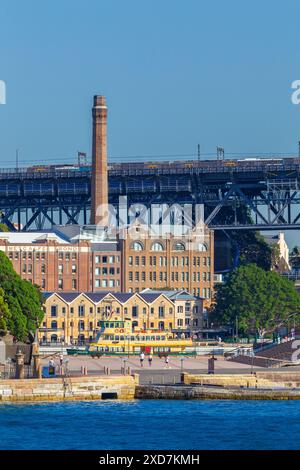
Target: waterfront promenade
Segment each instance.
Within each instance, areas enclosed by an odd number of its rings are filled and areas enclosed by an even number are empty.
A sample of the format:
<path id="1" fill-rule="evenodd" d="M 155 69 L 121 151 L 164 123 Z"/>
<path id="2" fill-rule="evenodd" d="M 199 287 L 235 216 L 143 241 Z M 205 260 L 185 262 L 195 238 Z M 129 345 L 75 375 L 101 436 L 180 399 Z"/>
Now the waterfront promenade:
<path id="1" fill-rule="evenodd" d="M 138 373 L 140 377 L 140 383 L 155 383 L 159 384 L 176 383 L 180 382 L 180 376 L 181 372 L 188 372 L 207 373 L 208 367 L 208 356 L 186 357 L 170 356 L 170 360 L 167 368 L 164 358 L 153 357 L 152 365 L 150 367 L 146 356 L 144 362 L 143 367 L 140 366 L 140 361 L 138 356 L 123 357 L 119 356 L 104 356 L 98 359 L 80 355 L 78 356 L 64 356 L 64 361 L 68 360 L 68 371 L 71 376 L 75 376 L 81 374 L 81 369 L 86 366 L 88 375 L 100 375 L 104 374 L 104 367 L 109 368 L 112 374 L 120 374 L 122 367 L 130 367 L 133 373 Z M 217 357 L 215 364 L 215 373 L 240 374 L 251 373 L 251 367 L 248 365 L 234 363 L 224 360 L 223 357 Z M 42 365 L 48 365 L 50 357 L 53 357 L 56 364 L 59 362 L 57 356 L 50 356 L 42 360 Z M 263 369 L 255 367 L 253 371 Z"/>

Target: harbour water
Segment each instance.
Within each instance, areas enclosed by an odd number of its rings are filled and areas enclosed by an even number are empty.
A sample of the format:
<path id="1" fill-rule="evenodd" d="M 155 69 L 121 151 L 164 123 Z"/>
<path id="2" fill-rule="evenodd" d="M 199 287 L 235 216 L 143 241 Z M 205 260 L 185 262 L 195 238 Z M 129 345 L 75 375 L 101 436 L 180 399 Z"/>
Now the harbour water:
<path id="1" fill-rule="evenodd" d="M 0 449 L 131 449 L 287 449 L 300 449 L 300 401 L 214 401 L 137 400 L 128 402 L 111 401 L 23 404 L 0 404 Z"/>

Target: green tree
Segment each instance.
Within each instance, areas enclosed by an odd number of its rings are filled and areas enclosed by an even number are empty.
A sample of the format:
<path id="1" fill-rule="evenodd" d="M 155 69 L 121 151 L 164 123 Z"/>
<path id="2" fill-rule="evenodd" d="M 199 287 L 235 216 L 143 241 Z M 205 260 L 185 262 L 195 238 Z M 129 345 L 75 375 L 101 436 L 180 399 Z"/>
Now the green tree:
<path id="1" fill-rule="evenodd" d="M 290 255 L 290 263 L 293 269 L 299 269 L 300 267 L 300 248 L 297 246 L 296 246 L 291 250 Z"/>
<path id="2" fill-rule="evenodd" d="M 247 334 L 257 332 L 262 336 L 268 333 L 274 332 L 278 327 L 287 325 L 292 318 L 295 322 L 300 322 L 300 295 L 296 290 L 292 282 L 284 278 L 279 274 L 273 271 L 268 272 L 254 264 L 245 266 L 241 266 L 230 273 L 227 278 L 225 283 L 216 285 L 215 302 L 211 311 L 214 320 L 222 324 L 235 325 L 236 321 L 238 322 L 239 331 Z"/>
<path id="3" fill-rule="evenodd" d="M 4 298 L 4 293 L 3 289 L 0 288 L 0 333 L 3 334 L 7 333 L 8 328 L 7 325 L 10 320 L 11 316 L 11 313 L 8 307 L 8 305 Z"/>
<path id="4" fill-rule="evenodd" d="M 3 252 L 0 252 L 0 287 L 3 292 L 3 297 L 8 307 L 10 314 L 6 314 L 6 328 L 19 340 L 24 340 L 30 331 L 34 332 L 36 328 L 42 320 L 44 314 L 42 308 L 42 297 L 40 291 L 37 286 L 33 285 L 28 281 L 21 278 L 14 270 L 12 264 Z M 1 292 L 0 294 L 0 306 L 1 304 Z"/>
<path id="5" fill-rule="evenodd" d="M 0 223 L 0 232 L 9 232 L 9 229 L 6 224 L 2 223 Z"/>
<path id="6" fill-rule="evenodd" d="M 233 245 L 239 254 L 239 265 L 245 265 L 254 263 L 258 266 L 265 270 L 270 270 L 272 266 L 272 261 L 273 255 L 271 246 L 268 245 L 261 234 L 258 232 L 248 230 L 250 231 L 233 231 L 231 234 L 231 240 Z"/>

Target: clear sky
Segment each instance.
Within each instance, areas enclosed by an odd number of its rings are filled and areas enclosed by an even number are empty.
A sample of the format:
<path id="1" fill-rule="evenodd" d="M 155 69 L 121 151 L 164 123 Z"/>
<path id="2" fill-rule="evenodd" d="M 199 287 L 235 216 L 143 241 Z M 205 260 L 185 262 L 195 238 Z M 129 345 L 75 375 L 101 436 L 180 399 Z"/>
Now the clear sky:
<path id="1" fill-rule="evenodd" d="M 283 2 L 227 0 L 212 1 L 192 0 L 59 0 L 0 0 L 0 79 L 7 83 L 7 105 L 0 105 L 0 166 L 15 166 L 15 151 L 19 147 L 21 164 L 44 162 L 70 162 L 75 159 L 77 150 L 91 152 L 91 107 L 93 94 L 106 94 L 109 110 L 108 148 L 110 158 L 125 160 L 132 156 L 196 154 L 198 142 L 203 154 L 214 153 L 217 145 L 225 146 L 225 153 L 298 153 L 297 144 L 300 137 L 300 105 L 296 106 L 291 103 L 291 83 L 300 78 L 300 53 L 299 30 L 300 5 L 298 1 L 288 0 Z"/>

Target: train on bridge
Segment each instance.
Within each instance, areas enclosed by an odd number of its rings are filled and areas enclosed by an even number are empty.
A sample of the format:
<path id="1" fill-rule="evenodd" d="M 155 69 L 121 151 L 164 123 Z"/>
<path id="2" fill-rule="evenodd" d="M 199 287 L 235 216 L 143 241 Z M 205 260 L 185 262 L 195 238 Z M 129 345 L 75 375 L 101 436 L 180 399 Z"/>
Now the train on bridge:
<path id="1" fill-rule="evenodd" d="M 244 169 L 249 170 L 262 166 L 266 168 L 276 168 L 280 167 L 284 168 L 290 165 L 300 165 L 300 157 L 272 158 L 252 157 L 254 158 L 214 160 L 210 159 L 204 160 L 179 160 L 159 161 L 121 162 L 108 164 L 108 171 L 114 173 L 114 172 L 131 171 L 163 170 L 181 170 L 190 169 L 209 170 L 232 169 L 234 168 L 241 171 Z M 91 172 L 91 165 L 62 164 L 64 165 L 38 165 L 30 166 L 25 169 L 25 173 L 46 173 L 54 171 L 63 172 L 75 171 L 76 172 Z"/>
<path id="2" fill-rule="evenodd" d="M 129 204 L 139 203 L 149 206 L 156 203 L 177 204 L 196 203 L 204 204 L 208 224 L 214 228 L 241 228 L 245 223 L 239 214 L 241 206 L 246 206 L 255 216 L 255 223 L 251 228 L 265 229 L 290 228 L 300 227 L 300 157 L 275 157 L 264 158 L 260 156 L 242 159 L 146 161 L 108 163 L 109 202 L 117 207 L 120 196 L 127 196 Z M 72 223 L 89 223 L 90 218 L 92 165 L 64 164 L 43 165 L 39 164 L 25 168 L 5 169 L 0 170 L 0 208 L 2 219 L 12 230 L 17 226 L 24 230 L 44 228 L 48 225 Z M 226 218 L 226 223 L 219 225 L 224 218 L 222 214 L 227 206 L 232 208 L 232 218 Z"/>

